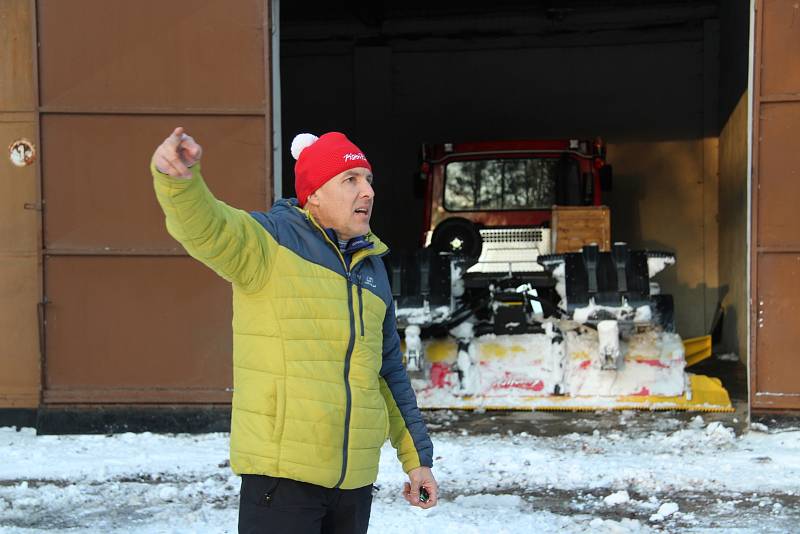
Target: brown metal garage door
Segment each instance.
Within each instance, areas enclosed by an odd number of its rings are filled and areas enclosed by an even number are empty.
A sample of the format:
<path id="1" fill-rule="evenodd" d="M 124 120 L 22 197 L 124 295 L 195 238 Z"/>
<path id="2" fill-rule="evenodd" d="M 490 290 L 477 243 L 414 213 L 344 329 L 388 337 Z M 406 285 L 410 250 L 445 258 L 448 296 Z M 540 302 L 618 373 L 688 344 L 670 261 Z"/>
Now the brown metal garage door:
<path id="1" fill-rule="evenodd" d="M 4 151 L 0 167 L 0 408 L 36 409 L 40 399 L 40 347 L 38 303 L 41 298 L 40 279 L 40 213 L 38 209 L 39 177 L 35 157 L 16 161 L 20 166 L 14 165 L 7 159 L 11 153 L 7 149 L 31 143 L 35 148 L 38 143 L 36 114 L 35 81 L 32 59 L 35 47 L 32 31 L 34 27 L 33 3 L 28 0 L 0 1 L 0 146 Z"/>
<path id="2" fill-rule="evenodd" d="M 756 44 L 754 60 L 754 107 L 752 211 L 751 334 L 751 406 L 757 410 L 782 409 L 800 409 L 800 353 L 797 349 L 800 320 L 800 199 L 800 151 L 797 146 L 800 135 L 800 4 L 795 0 L 760 0 L 756 9 Z"/>
<path id="3" fill-rule="evenodd" d="M 147 166 L 154 147 L 177 125 L 183 125 L 205 147 L 204 174 L 213 192 L 224 201 L 245 209 L 263 209 L 270 202 L 271 188 L 268 45 L 269 37 L 265 2 L 255 0 L 183 2 L 100 0 L 41 0 L 38 4 L 40 107 L 44 216 L 45 353 L 43 395 L 44 403 L 209 403 L 230 401 L 231 374 L 230 291 L 226 283 L 190 258 L 166 233 Z"/>

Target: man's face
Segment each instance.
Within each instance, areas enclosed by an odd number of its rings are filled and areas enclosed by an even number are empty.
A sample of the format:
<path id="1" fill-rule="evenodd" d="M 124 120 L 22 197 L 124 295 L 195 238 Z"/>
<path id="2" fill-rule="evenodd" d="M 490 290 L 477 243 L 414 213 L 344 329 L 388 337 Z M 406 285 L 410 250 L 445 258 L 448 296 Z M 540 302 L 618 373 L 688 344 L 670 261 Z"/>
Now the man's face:
<path id="1" fill-rule="evenodd" d="M 369 169 L 362 167 L 355 167 L 335 176 L 318 189 L 309 197 L 307 205 L 312 214 L 323 227 L 334 229 L 339 239 L 348 240 L 354 237 L 368 233 L 370 229 L 369 223 L 373 206 L 374 194 L 372 185 L 373 176 Z"/>

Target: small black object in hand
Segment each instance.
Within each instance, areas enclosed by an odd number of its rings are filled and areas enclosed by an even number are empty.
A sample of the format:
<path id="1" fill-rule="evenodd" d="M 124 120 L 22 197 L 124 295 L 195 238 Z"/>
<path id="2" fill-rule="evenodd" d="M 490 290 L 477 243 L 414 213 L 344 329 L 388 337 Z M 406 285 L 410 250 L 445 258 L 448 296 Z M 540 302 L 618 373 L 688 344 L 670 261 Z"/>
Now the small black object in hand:
<path id="1" fill-rule="evenodd" d="M 427 490 L 423 487 L 424 488 L 420 488 L 420 495 L 419 500 L 424 503 L 428 501 L 430 497 L 430 496 Z"/>

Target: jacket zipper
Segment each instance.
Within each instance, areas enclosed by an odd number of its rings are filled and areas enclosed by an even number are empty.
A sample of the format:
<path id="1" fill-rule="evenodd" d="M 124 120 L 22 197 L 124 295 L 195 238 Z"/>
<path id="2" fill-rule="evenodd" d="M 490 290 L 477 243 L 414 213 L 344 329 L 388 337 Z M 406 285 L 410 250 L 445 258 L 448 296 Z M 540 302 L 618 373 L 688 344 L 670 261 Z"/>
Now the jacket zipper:
<path id="1" fill-rule="evenodd" d="M 313 217 L 307 216 L 308 220 L 319 230 L 323 237 L 334 249 L 339 258 L 342 263 L 345 273 L 347 282 L 347 292 L 350 336 L 345 356 L 343 377 L 344 381 L 346 396 L 345 416 L 343 436 L 342 463 L 341 476 L 333 488 L 339 488 L 345 479 L 348 461 L 349 429 L 352 405 L 352 394 L 349 379 L 350 364 L 355 341 L 355 320 L 354 315 L 352 289 L 353 283 L 351 270 L 346 263 L 343 255 L 336 244 L 332 242 L 328 236 L 316 222 Z"/>
<path id="2" fill-rule="evenodd" d="M 341 476 L 333 488 L 339 488 L 345 479 L 348 461 L 349 429 L 352 406 L 352 394 L 349 379 L 350 364 L 355 341 L 355 322 L 352 291 L 353 282 L 352 269 L 359 261 L 370 254 L 365 254 L 353 262 L 355 255 L 351 259 L 351 265 L 348 267 L 341 252 L 338 247 L 311 216 L 307 215 L 307 219 L 318 229 L 324 238 L 334 249 L 342 263 L 346 276 L 350 335 L 344 363 L 344 382 L 346 394 L 346 403 L 344 429 Z M 358 278 L 357 289 L 359 301 L 359 313 L 362 338 L 364 334 L 362 304 L 362 293 L 359 274 Z"/>
<path id="3" fill-rule="evenodd" d="M 363 339 L 365 335 L 363 315 L 363 310 L 362 287 L 362 281 L 360 272 L 357 276 L 357 289 L 359 308 L 359 312 L 360 330 L 361 338 Z"/>
<path id="4" fill-rule="evenodd" d="M 349 429 L 352 404 L 352 395 L 349 380 L 350 363 L 355 341 L 355 325 L 352 292 L 352 280 L 349 270 L 347 273 L 347 284 L 348 304 L 350 335 L 344 365 L 344 382 L 346 394 L 346 408 L 345 413 L 342 461 L 342 467 L 341 474 L 339 479 L 334 487 L 338 489 L 345 479 L 348 461 Z"/>

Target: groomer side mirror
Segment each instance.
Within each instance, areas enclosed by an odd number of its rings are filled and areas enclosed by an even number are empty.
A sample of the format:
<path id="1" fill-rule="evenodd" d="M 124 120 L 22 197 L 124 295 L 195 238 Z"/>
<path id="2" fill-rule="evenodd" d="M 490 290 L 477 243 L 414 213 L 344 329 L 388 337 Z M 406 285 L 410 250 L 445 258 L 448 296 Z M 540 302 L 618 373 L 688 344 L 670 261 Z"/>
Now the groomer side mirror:
<path id="1" fill-rule="evenodd" d="M 425 194 L 427 189 L 427 182 L 431 169 L 430 163 L 425 161 L 421 163 L 418 173 L 415 174 L 413 192 L 415 198 L 425 198 Z"/>
<path id="2" fill-rule="evenodd" d="M 599 170 L 599 175 L 601 190 L 606 192 L 612 190 L 613 180 L 613 170 L 612 165 L 607 165 L 602 166 Z"/>

